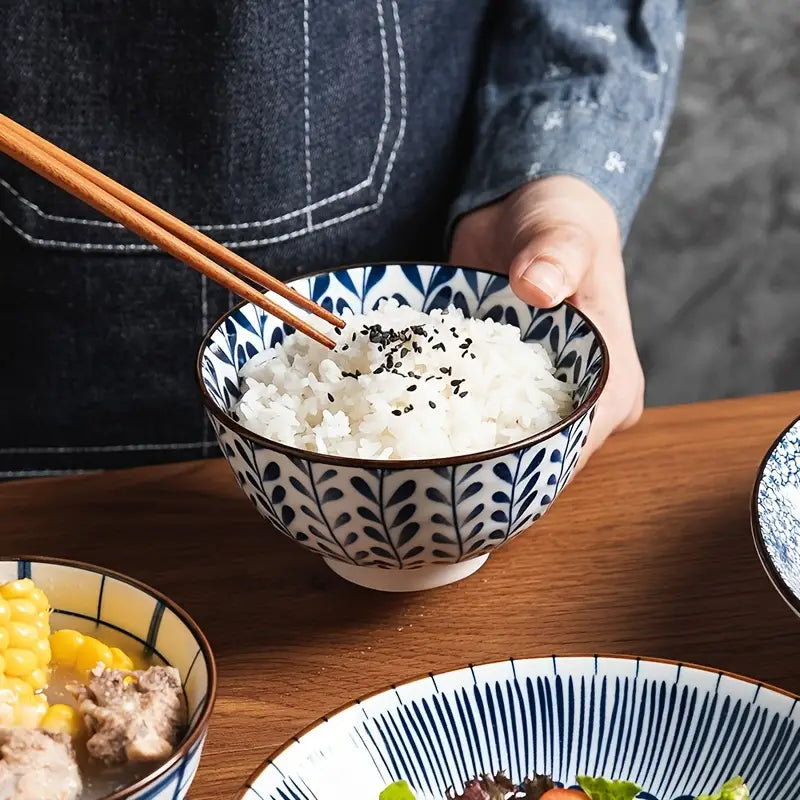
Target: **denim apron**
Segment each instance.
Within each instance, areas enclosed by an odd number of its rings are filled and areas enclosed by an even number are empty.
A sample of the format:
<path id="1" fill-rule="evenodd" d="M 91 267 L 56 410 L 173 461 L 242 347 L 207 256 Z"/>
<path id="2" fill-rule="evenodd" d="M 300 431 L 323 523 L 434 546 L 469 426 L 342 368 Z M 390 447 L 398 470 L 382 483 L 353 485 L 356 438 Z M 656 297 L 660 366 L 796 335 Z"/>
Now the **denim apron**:
<path id="1" fill-rule="evenodd" d="M 283 279 L 320 267 L 371 260 L 442 258 L 443 230 L 470 145 L 462 132 L 476 76 L 488 0 L 197 0 L 189 5 L 161 0 L 62 0 L 4 0 L 0 6 L 0 109 Z M 0 393 L 0 477 L 7 478 L 188 459 L 214 454 L 213 437 L 205 421 L 192 371 L 201 334 L 235 301 L 225 290 L 157 251 L 6 158 L 0 156 L 0 260 L 3 352 Z"/>

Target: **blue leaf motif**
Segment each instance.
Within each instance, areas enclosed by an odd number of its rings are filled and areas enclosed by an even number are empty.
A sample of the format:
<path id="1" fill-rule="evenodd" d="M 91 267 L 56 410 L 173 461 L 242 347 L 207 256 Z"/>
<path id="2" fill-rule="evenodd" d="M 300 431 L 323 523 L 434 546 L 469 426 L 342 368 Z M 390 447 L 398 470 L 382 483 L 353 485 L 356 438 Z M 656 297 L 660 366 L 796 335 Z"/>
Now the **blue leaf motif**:
<path id="1" fill-rule="evenodd" d="M 391 525 L 392 528 L 399 526 L 408 521 L 413 515 L 416 509 L 415 504 L 407 504 L 398 511 Z"/>
<path id="2" fill-rule="evenodd" d="M 518 508 L 518 515 L 523 515 L 527 510 L 536 498 L 538 494 L 538 490 L 532 492 L 528 495 L 525 498 L 520 504 Z"/>
<path id="3" fill-rule="evenodd" d="M 432 541 L 436 543 L 443 544 L 456 544 L 455 539 L 451 538 L 440 532 L 437 532 L 432 535 Z"/>
<path id="4" fill-rule="evenodd" d="M 346 537 L 344 542 L 345 546 L 350 546 L 355 543 L 358 539 L 358 535 L 355 533 L 351 533 Z"/>
<path id="5" fill-rule="evenodd" d="M 493 471 L 495 475 L 506 483 L 511 484 L 513 480 L 511 472 L 509 468 L 502 460 L 493 467 Z"/>
<path id="6" fill-rule="evenodd" d="M 259 335 L 242 309 L 241 308 L 230 313 L 229 320 L 247 331 L 251 332 L 255 335 Z M 226 333 L 230 330 L 226 324 Z"/>
<path id="7" fill-rule="evenodd" d="M 385 558 L 390 559 L 394 559 L 393 554 L 384 548 L 378 547 L 371 547 L 370 550 L 373 554 Z"/>
<path id="8" fill-rule="evenodd" d="M 472 511 L 463 519 L 463 524 L 467 524 L 484 511 L 485 507 L 484 503 L 480 503 L 472 509 Z"/>
<path id="9" fill-rule="evenodd" d="M 504 310 L 502 306 L 497 305 L 490 308 L 484 315 L 484 319 L 490 319 L 496 322 L 502 321 Z"/>
<path id="10" fill-rule="evenodd" d="M 482 469 L 482 464 L 476 464 L 471 467 L 459 478 L 458 483 L 459 485 L 463 483 L 469 479 Z M 449 478 L 449 474 L 442 476 Z"/>
<path id="11" fill-rule="evenodd" d="M 549 342 L 550 348 L 554 353 L 558 353 L 559 334 L 559 330 L 557 326 L 554 326 L 550 331 L 549 338 Z"/>
<path id="12" fill-rule="evenodd" d="M 405 554 L 405 559 L 410 559 L 424 552 L 424 546 L 415 546 L 407 551 Z"/>
<path id="13" fill-rule="evenodd" d="M 311 498 L 311 495 L 307 488 L 294 476 L 290 476 L 289 481 L 290 485 L 298 492 L 308 498 Z"/>
<path id="14" fill-rule="evenodd" d="M 284 339 L 284 333 L 282 329 L 278 327 L 276 327 L 271 334 L 269 347 L 274 348 L 278 343 L 282 343 Z"/>
<path id="15" fill-rule="evenodd" d="M 485 539 L 479 539 L 472 544 L 467 551 L 468 554 L 470 554 L 481 548 L 485 544 Z"/>
<path id="16" fill-rule="evenodd" d="M 536 452 L 536 454 L 524 471 L 521 478 L 525 478 L 533 472 L 542 462 L 544 458 L 546 450 L 543 448 Z"/>
<path id="17" fill-rule="evenodd" d="M 478 274 L 476 271 L 467 269 L 463 273 L 465 280 L 477 299 L 479 293 L 478 282 Z"/>
<path id="18" fill-rule="evenodd" d="M 498 491 L 493 493 L 492 500 L 497 503 L 502 503 L 508 505 L 510 502 L 510 498 L 508 494 L 502 491 Z"/>
<path id="19" fill-rule="evenodd" d="M 353 294 L 358 294 L 349 272 L 346 270 L 342 270 L 334 273 L 333 275 L 339 283 Z"/>
<path id="20" fill-rule="evenodd" d="M 295 518 L 295 514 L 293 510 L 287 505 L 283 505 L 281 508 L 281 518 L 285 526 L 289 526 Z M 299 538 L 300 534 L 297 534 L 298 538 Z"/>
<path id="21" fill-rule="evenodd" d="M 453 296 L 452 305 L 463 313 L 465 317 L 470 317 L 470 307 L 465 297 L 462 292 L 456 292 Z"/>
<path id="22" fill-rule="evenodd" d="M 525 337 L 525 341 L 535 341 L 539 342 L 544 341 L 550 332 L 553 325 L 553 319 L 551 314 L 547 313 L 541 320 L 537 321 L 537 317 L 534 317 L 535 325 L 530 329 Z"/>
<path id="23" fill-rule="evenodd" d="M 425 493 L 427 498 L 431 501 L 450 505 L 448 500 L 440 490 L 435 487 L 429 487 Z"/>
<path id="24" fill-rule="evenodd" d="M 435 268 L 428 287 L 428 293 L 430 293 L 436 288 L 443 285 L 452 279 L 455 275 L 457 271 L 455 267 L 440 265 Z"/>
<path id="25" fill-rule="evenodd" d="M 358 476 L 355 476 L 350 479 L 351 484 L 361 495 L 374 503 L 377 503 L 377 499 L 373 491 L 367 482 L 362 478 Z"/>
<path id="26" fill-rule="evenodd" d="M 479 522 L 474 526 L 466 537 L 466 541 L 469 541 L 482 531 L 484 527 L 484 522 Z"/>
<path id="27" fill-rule="evenodd" d="M 344 496 L 342 491 L 335 487 L 331 487 L 324 492 L 322 499 L 323 504 L 334 502 L 341 499 Z"/>
<path id="28" fill-rule="evenodd" d="M 385 274 L 386 270 L 386 266 L 374 266 L 367 269 L 367 275 L 365 287 L 365 295 L 376 285 L 381 281 Z"/>
<path id="29" fill-rule="evenodd" d="M 326 273 L 315 277 L 312 284 L 311 291 L 311 297 L 315 302 L 319 302 L 328 289 L 331 281 L 330 274 Z"/>
<path id="30" fill-rule="evenodd" d="M 363 506 L 359 506 L 357 510 L 362 519 L 381 524 L 381 521 L 375 512 L 373 512 L 370 508 Z"/>
<path id="31" fill-rule="evenodd" d="M 337 529 L 350 522 L 352 517 L 349 512 L 342 512 L 336 519 L 334 523 L 333 527 Z"/>
<path id="32" fill-rule="evenodd" d="M 338 298 L 335 305 L 337 314 L 342 315 L 345 310 L 352 311 L 352 310 L 348 302 L 343 298 Z"/>
<path id="33" fill-rule="evenodd" d="M 418 523 L 408 523 L 402 530 L 398 539 L 398 546 L 402 547 L 410 541 L 417 533 L 420 527 Z"/>
<path id="34" fill-rule="evenodd" d="M 554 449 L 550 456 L 550 463 L 561 463 L 562 459 L 562 452 L 558 449 Z"/>
<path id="35" fill-rule="evenodd" d="M 420 293 L 424 293 L 424 289 L 418 266 L 416 265 L 408 264 L 402 266 L 402 271 L 404 276 Z"/>
<path id="36" fill-rule="evenodd" d="M 427 304 L 424 310 L 429 311 L 437 309 L 445 309 L 450 305 L 453 292 L 450 286 L 445 286 L 434 295 Z"/>
<path id="37" fill-rule="evenodd" d="M 301 504 L 300 509 L 305 515 L 317 521 L 317 522 L 321 522 L 321 520 L 315 511 L 310 508 L 305 504 Z"/>
<path id="38" fill-rule="evenodd" d="M 317 480 L 317 484 L 321 484 L 333 478 L 338 474 L 336 470 L 330 469 L 322 473 Z"/>
<path id="39" fill-rule="evenodd" d="M 278 485 L 274 487 L 271 498 L 273 505 L 280 505 L 285 498 L 286 492 L 283 486 Z"/>
<path id="40" fill-rule="evenodd" d="M 443 515 L 437 512 L 432 515 L 431 520 L 436 524 L 444 525 L 449 526 L 453 523 L 451 520 Z"/>
<path id="41" fill-rule="evenodd" d="M 364 526 L 363 530 L 366 536 L 375 541 L 385 543 L 386 541 L 385 537 L 382 532 L 371 526 Z"/>
<path id="42" fill-rule="evenodd" d="M 471 497 L 480 492 L 482 488 L 482 484 L 478 482 L 474 482 L 467 487 L 461 494 L 458 499 L 458 505 L 464 502 Z"/>
<path id="43" fill-rule="evenodd" d="M 519 320 L 516 310 L 513 306 L 508 306 L 506 309 L 506 323 L 512 325 L 518 328 L 520 327 Z"/>
<path id="44" fill-rule="evenodd" d="M 508 522 L 508 518 L 504 510 L 496 510 L 491 514 L 491 519 L 496 522 L 501 522 L 505 523 Z"/>
<path id="45" fill-rule="evenodd" d="M 416 489 L 416 482 L 413 480 L 407 480 L 400 485 L 393 493 L 389 500 L 387 501 L 386 506 L 390 507 L 406 500 L 411 497 Z"/>

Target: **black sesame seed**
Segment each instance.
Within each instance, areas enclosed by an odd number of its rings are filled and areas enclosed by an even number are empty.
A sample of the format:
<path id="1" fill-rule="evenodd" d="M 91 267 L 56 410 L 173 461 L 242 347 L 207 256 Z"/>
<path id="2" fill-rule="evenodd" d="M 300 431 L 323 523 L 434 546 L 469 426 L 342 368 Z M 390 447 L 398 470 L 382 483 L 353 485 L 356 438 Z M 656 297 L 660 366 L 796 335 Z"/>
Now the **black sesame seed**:
<path id="1" fill-rule="evenodd" d="M 476 359 L 476 355 L 472 353 L 470 353 L 470 356 L 472 359 Z"/>
<path id="2" fill-rule="evenodd" d="M 344 344 L 342 347 L 343 352 L 344 351 L 350 348 L 348 344 Z"/>
<path id="3" fill-rule="evenodd" d="M 439 343 L 435 345 L 434 345 L 432 349 L 435 350 L 439 349 L 437 350 L 445 351 L 446 349 L 444 344 L 443 343 Z"/>
<path id="4" fill-rule="evenodd" d="M 431 401 L 429 401 L 429 405 L 431 409 L 435 409 L 436 407 L 436 406 L 435 402 Z"/>
<path id="5" fill-rule="evenodd" d="M 466 397 L 468 393 L 467 391 L 462 391 L 458 396 L 461 398 Z"/>
<path id="6" fill-rule="evenodd" d="M 410 350 L 409 349 L 404 347 L 400 350 L 400 354 L 401 358 L 403 358 L 409 354 Z"/>
<path id="7" fill-rule="evenodd" d="M 392 414 L 396 416 L 400 416 L 402 412 L 398 409 L 394 409 L 392 412 Z"/>
<path id="8" fill-rule="evenodd" d="M 328 393 L 327 398 L 328 396 L 328 400 L 332 403 L 334 402 L 334 398 L 332 394 L 330 393 Z"/>
<path id="9" fill-rule="evenodd" d="M 415 384 L 412 384 L 407 387 L 407 391 L 410 392 L 416 391 L 416 387 L 417 388 Z"/>

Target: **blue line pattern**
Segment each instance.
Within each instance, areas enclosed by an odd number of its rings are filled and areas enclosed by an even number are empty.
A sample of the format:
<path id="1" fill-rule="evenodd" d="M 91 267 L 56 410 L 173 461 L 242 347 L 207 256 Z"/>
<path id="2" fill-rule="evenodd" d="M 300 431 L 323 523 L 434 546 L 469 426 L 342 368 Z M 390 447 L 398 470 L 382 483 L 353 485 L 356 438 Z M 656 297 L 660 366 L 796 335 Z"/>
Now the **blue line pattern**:
<path id="1" fill-rule="evenodd" d="M 449 786 L 459 786 L 478 773 L 505 770 L 515 781 L 536 771 L 551 774 L 561 785 L 574 786 L 577 775 L 585 774 L 633 780 L 643 786 L 642 800 L 686 800 L 719 787 L 728 777 L 743 774 L 755 799 L 795 800 L 800 774 L 800 712 L 796 700 L 765 688 L 755 695 L 751 683 L 699 669 L 623 658 L 598 657 L 519 660 L 472 668 L 421 680 L 375 696 L 339 713 L 294 742 L 255 778 L 245 800 L 329 800 L 346 797 L 353 782 L 361 788 L 358 797 L 376 798 L 381 787 L 397 779 L 408 779 L 419 800 L 441 800 Z"/>

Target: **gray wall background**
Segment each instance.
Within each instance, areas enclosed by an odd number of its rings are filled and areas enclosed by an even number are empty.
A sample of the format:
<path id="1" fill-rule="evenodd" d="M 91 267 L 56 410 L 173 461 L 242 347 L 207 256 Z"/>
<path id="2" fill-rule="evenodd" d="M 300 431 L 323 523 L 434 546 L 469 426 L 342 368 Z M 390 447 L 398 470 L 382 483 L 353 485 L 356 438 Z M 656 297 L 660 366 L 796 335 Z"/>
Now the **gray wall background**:
<path id="1" fill-rule="evenodd" d="M 690 8 L 683 74 L 677 109 L 654 184 L 639 213 L 625 250 L 637 341 L 648 380 L 647 399 L 649 406 L 800 388 L 800 4 L 795 0 L 697 0 Z"/>

